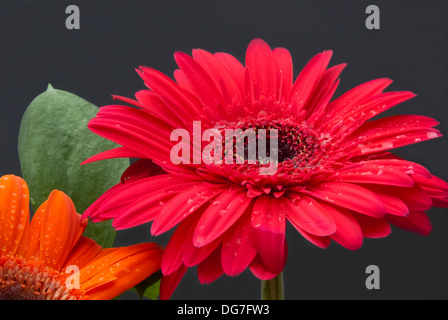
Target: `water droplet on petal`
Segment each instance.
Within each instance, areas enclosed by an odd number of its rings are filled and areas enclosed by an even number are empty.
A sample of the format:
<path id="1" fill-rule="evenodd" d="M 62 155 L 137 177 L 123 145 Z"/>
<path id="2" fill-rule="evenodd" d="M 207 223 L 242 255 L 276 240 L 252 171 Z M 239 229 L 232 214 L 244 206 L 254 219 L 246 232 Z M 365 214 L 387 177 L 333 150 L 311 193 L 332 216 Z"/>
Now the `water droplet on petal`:
<path id="1" fill-rule="evenodd" d="M 430 139 L 438 137 L 438 134 L 435 132 L 427 132 L 427 137 Z"/>

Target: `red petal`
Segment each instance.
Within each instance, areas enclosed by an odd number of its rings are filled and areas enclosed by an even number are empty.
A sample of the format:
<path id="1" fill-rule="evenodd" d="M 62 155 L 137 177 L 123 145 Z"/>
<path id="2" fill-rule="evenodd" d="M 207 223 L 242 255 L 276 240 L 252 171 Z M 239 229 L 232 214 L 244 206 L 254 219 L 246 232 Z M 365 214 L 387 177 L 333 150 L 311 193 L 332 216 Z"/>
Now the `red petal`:
<path id="1" fill-rule="evenodd" d="M 232 76 L 232 75 L 221 61 L 214 55 L 204 50 L 198 49 L 193 50 L 193 57 L 200 65 L 210 76 L 210 78 L 214 81 L 216 86 L 219 88 L 224 85 L 226 92 L 229 96 L 230 99 L 238 98 L 236 99 L 241 100 L 242 95 L 239 85 Z M 229 100 L 226 102 L 231 103 L 231 100 Z"/>
<path id="2" fill-rule="evenodd" d="M 320 203 L 312 198 L 305 195 L 301 195 L 300 198 L 296 198 L 286 203 L 288 209 L 287 214 L 288 220 L 299 227 L 306 232 L 316 236 L 327 236 L 333 234 L 336 230 L 335 222 L 332 217 L 320 204 Z"/>
<path id="3" fill-rule="evenodd" d="M 336 230 L 333 234 L 329 236 L 330 238 L 338 243 L 342 246 L 350 250 L 357 250 L 362 247 L 363 241 L 363 234 L 360 226 L 356 219 L 352 215 L 349 211 L 342 208 L 336 208 L 330 205 L 325 203 L 321 203 L 321 205 L 333 218 L 335 222 L 336 226 Z"/>
<path id="4" fill-rule="evenodd" d="M 190 228 L 184 240 L 185 242 L 183 249 L 183 253 L 182 257 L 183 259 L 183 263 L 188 267 L 192 267 L 198 264 L 208 257 L 220 244 L 222 239 L 219 238 L 212 242 L 206 245 L 199 247 L 194 246 L 193 241 L 193 235 L 197 225 L 196 221 Z"/>
<path id="5" fill-rule="evenodd" d="M 153 192 L 147 194 L 124 206 L 121 210 L 117 211 L 115 218 L 112 225 L 116 230 L 120 230 L 132 228 L 149 222 L 155 219 L 162 209 L 163 203 L 169 201 L 172 197 L 171 195 L 161 192 Z"/>
<path id="6" fill-rule="evenodd" d="M 235 57 L 227 53 L 219 52 L 214 54 L 217 59 L 223 64 L 237 85 L 239 85 L 240 91 L 241 92 L 243 92 L 243 88 L 245 68 L 244 67 Z"/>
<path id="7" fill-rule="evenodd" d="M 113 141 L 147 158 L 156 159 L 161 161 L 165 161 L 169 158 L 170 150 L 169 144 L 160 142 L 161 140 L 168 141 L 171 133 L 169 128 L 157 121 L 144 111 L 122 106 L 107 106 L 101 108 L 96 117 L 89 121 L 88 127 L 91 131 L 105 138 Z"/>
<path id="8" fill-rule="evenodd" d="M 213 282 L 220 277 L 223 273 L 223 269 L 221 263 L 221 247 L 217 247 L 207 258 L 200 262 L 197 269 L 199 282 L 202 284 L 209 284 Z"/>
<path id="9" fill-rule="evenodd" d="M 391 227 L 384 218 L 380 218 L 380 219 L 359 214 L 353 213 L 352 214 L 360 225 L 364 237 L 369 238 L 382 238 L 388 236 L 391 232 Z"/>
<path id="10" fill-rule="evenodd" d="M 421 176 L 429 178 L 431 177 L 431 174 L 426 168 L 419 164 L 401 159 L 368 159 L 368 165 L 376 166 L 379 169 L 383 168 L 390 169 L 396 171 L 398 170 L 406 174 L 411 176 L 415 180 L 415 176 Z"/>
<path id="11" fill-rule="evenodd" d="M 388 186 L 370 186 L 370 189 L 381 194 L 387 194 L 392 195 L 401 199 L 405 203 L 409 210 L 424 211 L 430 209 L 432 205 L 432 200 L 428 193 L 421 188 L 417 184 L 413 187 L 405 188 L 400 187 Z"/>
<path id="12" fill-rule="evenodd" d="M 162 278 L 160 284 L 160 289 L 159 296 L 160 300 L 167 300 L 169 299 L 188 269 L 188 268 L 183 265 L 181 265 L 177 270 L 169 275 L 165 276 L 162 276 Z"/>
<path id="13" fill-rule="evenodd" d="M 224 191 L 224 188 L 214 187 L 204 183 L 195 185 L 177 195 L 168 202 L 165 205 L 160 213 L 154 221 L 151 228 L 152 235 L 159 235 L 175 226 L 186 217 L 198 209 L 204 204 Z"/>
<path id="14" fill-rule="evenodd" d="M 257 255 L 252 262 L 249 267 L 251 271 L 255 276 L 261 280 L 269 280 L 273 278 L 279 274 L 280 272 L 274 272 L 268 268 L 266 266 L 260 256 L 261 255 Z M 287 249 L 287 244 L 285 241 L 284 253 L 285 251 L 283 266 L 286 264 L 286 260 L 288 248 Z"/>
<path id="15" fill-rule="evenodd" d="M 432 230 L 432 226 L 430 221 L 427 215 L 422 211 L 411 211 L 406 217 L 386 216 L 386 220 L 392 224 L 400 228 L 408 231 L 415 232 L 422 235 L 428 235 Z"/>
<path id="16" fill-rule="evenodd" d="M 318 185 L 318 187 L 308 191 L 302 191 L 320 199 L 335 205 L 343 207 L 357 212 L 375 217 L 383 217 L 386 212 L 385 204 L 376 196 L 374 192 L 360 186 L 354 184 L 338 182 L 326 182 Z"/>
<path id="17" fill-rule="evenodd" d="M 141 153 L 136 151 L 135 150 L 124 147 L 117 147 L 119 148 L 110 149 L 95 155 L 82 162 L 81 165 L 85 165 L 85 164 L 97 161 L 114 158 L 143 158 L 146 156 Z"/>
<path id="18" fill-rule="evenodd" d="M 148 90 L 139 90 L 135 95 L 137 99 L 140 103 L 140 107 L 152 115 L 164 121 L 168 124 L 175 128 L 184 126 L 184 120 L 178 117 L 162 100 L 154 91 Z"/>
<path id="19" fill-rule="evenodd" d="M 279 199 L 265 195 L 262 195 L 256 199 L 252 213 L 252 219 L 251 223 L 256 247 L 260 257 L 266 267 L 274 273 L 278 273 L 283 269 L 285 257 L 284 247 L 285 241 L 286 213 L 286 209 L 282 199 Z"/>
<path id="20" fill-rule="evenodd" d="M 257 252 L 252 236 L 251 223 L 251 214 L 246 213 L 224 236 L 222 246 L 221 261 L 222 259 L 222 266 L 225 273 L 230 276 L 236 276 L 245 270 L 250 264 L 256 256 Z"/>
<path id="21" fill-rule="evenodd" d="M 409 213 L 409 209 L 404 201 L 398 197 L 392 194 L 390 194 L 386 192 L 376 191 L 376 194 L 381 200 L 384 204 L 386 209 L 386 213 L 400 216 L 404 216 L 408 214 Z"/>
<path id="22" fill-rule="evenodd" d="M 121 182 L 130 181 L 166 173 L 161 167 L 155 164 L 152 160 L 146 159 L 139 159 L 128 167 L 124 172 L 121 177 Z"/>
<path id="23" fill-rule="evenodd" d="M 370 161 L 367 161 L 360 166 L 356 166 L 352 169 L 344 169 L 336 173 L 335 180 L 344 182 L 357 183 L 377 184 L 384 185 L 390 185 L 406 187 L 411 187 L 414 185 L 414 181 L 408 174 L 396 169 L 387 168 L 383 165 L 378 165 Z"/>
<path id="24" fill-rule="evenodd" d="M 176 188 L 185 188 L 198 183 L 193 180 L 185 179 L 169 174 L 164 174 L 155 176 L 143 178 L 135 180 L 127 180 L 123 183 L 119 183 L 100 196 L 83 214 L 83 218 L 90 217 L 95 221 L 99 221 L 116 217 L 122 210 L 135 201 L 140 201 L 146 197 L 147 195 L 155 192 L 160 193 L 164 192 L 171 197 L 175 195 Z"/>
<path id="25" fill-rule="evenodd" d="M 331 239 L 327 236 L 322 237 L 320 236 L 316 236 L 307 232 L 302 229 L 291 220 L 289 220 L 295 229 L 307 240 L 318 247 L 324 249 L 328 248 L 331 242 Z"/>
<path id="26" fill-rule="evenodd" d="M 354 88 L 348 91 L 335 100 L 330 103 L 327 110 L 331 110 L 325 119 L 330 120 L 330 121 L 338 115 L 343 115 L 352 110 L 354 106 L 358 105 L 365 99 L 375 96 L 379 94 L 387 87 L 392 83 L 392 80 L 385 78 L 378 79 L 372 80 L 357 86 Z"/>
<path id="27" fill-rule="evenodd" d="M 413 178 L 418 185 L 432 196 L 435 196 L 444 197 L 448 196 L 448 183 L 440 178 L 436 176 L 431 175 L 428 177 L 414 176 Z"/>
<path id="28" fill-rule="evenodd" d="M 177 63 L 184 76 L 190 83 L 190 89 L 195 91 L 193 93 L 207 109 L 211 109 L 218 113 L 222 111 L 217 108 L 218 104 L 222 108 L 224 103 L 221 93 L 210 76 L 193 58 L 186 54 L 181 52 L 176 52 L 174 56 Z M 200 119 L 199 117 L 194 119 Z"/>
<path id="29" fill-rule="evenodd" d="M 277 69 L 280 74 L 280 82 L 278 85 L 278 90 L 279 92 L 277 97 L 279 101 L 281 97 L 285 102 L 288 97 L 293 83 L 293 63 L 292 58 L 290 53 L 287 49 L 283 48 L 275 48 L 272 52 L 272 56 L 275 63 Z"/>
<path id="30" fill-rule="evenodd" d="M 292 106 L 292 111 L 297 114 L 307 103 L 316 87 L 332 56 L 332 51 L 325 51 L 318 54 L 312 58 L 309 62 L 303 69 L 295 81 L 292 88 L 288 99 Z"/>
<path id="31" fill-rule="evenodd" d="M 326 109 L 328 103 L 332 97 L 339 83 L 337 79 L 339 75 L 342 71 L 345 68 L 346 64 L 339 64 L 328 69 L 324 72 L 318 85 L 310 101 L 310 107 L 308 108 L 307 119 L 308 117 L 307 124 L 313 125 L 316 121 L 322 117 L 323 113 Z"/>
<path id="32" fill-rule="evenodd" d="M 202 109 L 199 103 L 186 94 L 174 81 L 162 73 L 152 68 L 141 66 L 137 71 L 144 81 L 147 86 L 154 91 L 168 108 L 175 114 L 178 119 L 182 119 L 186 122 L 190 122 L 194 120 L 199 119 L 202 112 Z"/>
<path id="33" fill-rule="evenodd" d="M 391 116 L 366 122 L 355 131 L 353 135 L 364 135 L 366 134 L 374 136 L 377 139 L 387 136 L 402 135 L 409 131 L 415 131 L 416 129 L 431 128 L 439 124 L 439 122 L 431 118 L 425 116 L 415 115 L 394 115 L 396 116 Z"/>
<path id="34" fill-rule="evenodd" d="M 271 50 L 267 43 L 260 39 L 255 39 L 250 42 L 246 52 L 246 66 L 250 70 L 252 83 L 253 83 L 254 96 L 256 101 L 260 100 L 260 96 L 268 97 L 276 94 L 276 80 L 277 74 L 275 74 L 275 67 Z"/>
<path id="35" fill-rule="evenodd" d="M 239 219 L 249 205 L 251 201 L 247 196 L 245 190 L 239 189 L 230 189 L 221 193 L 208 207 L 203 214 L 198 223 L 193 238 L 193 244 L 198 247 L 208 244 L 223 234 L 234 223 Z"/>
<path id="36" fill-rule="evenodd" d="M 192 215 L 180 223 L 170 238 L 168 243 L 164 251 L 161 263 L 161 270 L 164 275 L 168 275 L 176 271 L 183 263 L 182 258 L 185 241 L 189 231 L 194 223 L 198 220 L 196 215 Z"/>

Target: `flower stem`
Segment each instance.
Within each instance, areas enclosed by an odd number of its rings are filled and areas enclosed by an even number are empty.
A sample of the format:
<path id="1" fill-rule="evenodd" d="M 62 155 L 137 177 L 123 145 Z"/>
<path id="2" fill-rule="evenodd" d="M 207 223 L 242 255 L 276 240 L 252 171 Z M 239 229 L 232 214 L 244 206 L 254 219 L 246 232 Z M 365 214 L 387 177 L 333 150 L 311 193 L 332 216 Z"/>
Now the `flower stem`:
<path id="1" fill-rule="evenodd" d="M 275 278 L 268 280 L 262 280 L 261 285 L 261 300 L 284 300 L 284 290 L 283 277 L 283 273 L 278 274 Z"/>

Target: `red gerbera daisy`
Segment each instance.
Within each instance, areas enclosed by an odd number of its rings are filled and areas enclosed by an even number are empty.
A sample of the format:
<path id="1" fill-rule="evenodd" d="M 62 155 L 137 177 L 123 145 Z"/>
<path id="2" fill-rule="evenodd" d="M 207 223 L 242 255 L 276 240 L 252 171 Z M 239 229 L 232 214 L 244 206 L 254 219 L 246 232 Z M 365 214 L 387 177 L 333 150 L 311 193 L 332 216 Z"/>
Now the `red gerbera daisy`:
<path id="1" fill-rule="evenodd" d="M 117 157 L 141 158 L 124 173 L 122 181 L 102 196 L 84 213 L 95 221 L 114 218 L 113 225 L 118 229 L 128 228 L 152 221 L 151 233 L 158 235 L 177 226 L 164 252 L 162 263 L 163 280 L 160 298 L 168 298 L 188 267 L 197 266 L 199 279 L 202 283 L 210 283 L 223 274 L 236 276 L 249 267 L 255 276 L 263 280 L 272 278 L 283 271 L 287 254 L 285 230 L 288 220 L 302 236 L 319 247 L 327 248 L 332 240 L 351 250 L 360 249 L 364 237 L 386 237 L 391 231 L 390 224 L 422 234 L 428 234 L 432 228 L 425 211 L 434 206 L 446 207 L 448 203 L 448 184 L 420 165 L 395 156 L 388 150 L 441 136 L 433 127 L 439 123 L 425 116 L 403 115 L 371 120 L 380 113 L 415 96 L 412 92 L 383 92 L 391 83 L 390 79 L 378 79 L 359 85 L 336 99 L 332 99 L 345 63 L 327 68 L 333 52 L 325 51 L 313 57 L 293 82 L 292 60 L 289 51 L 283 48 L 271 49 L 264 41 L 257 39 L 251 42 L 246 53 L 245 66 L 230 54 L 193 50 L 192 57 L 180 52 L 174 53 L 179 69 L 174 72 L 175 81 L 152 68 L 142 67 L 137 71 L 150 89 L 136 92 L 136 100 L 120 97 L 115 97 L 133 106 L 114 105 L 102 107 L 97 116 L 88 125 L 92 131 L 123 146 L 95 156 L 85 162 Z M 213 128 L 222 133 L 227 129 L 253 130 L 258 134 L 263 129 L 277 129 L 277 167 L 273 174 L 261 174 L 259 169 L 267 164 L 259 161 L 236 163 L 193 161 L 198 154 L 196 149 L 178 164 L 174 164 L 170 155 L 178 141 L 172 141 L 172 132 L 180 127 L 197 143 L 205 130 Z M 249 147 L 246 139 L 239 151 L 245 153 Z M 200 130 L 194 127 L 195 121 L 200 121 Z"/>

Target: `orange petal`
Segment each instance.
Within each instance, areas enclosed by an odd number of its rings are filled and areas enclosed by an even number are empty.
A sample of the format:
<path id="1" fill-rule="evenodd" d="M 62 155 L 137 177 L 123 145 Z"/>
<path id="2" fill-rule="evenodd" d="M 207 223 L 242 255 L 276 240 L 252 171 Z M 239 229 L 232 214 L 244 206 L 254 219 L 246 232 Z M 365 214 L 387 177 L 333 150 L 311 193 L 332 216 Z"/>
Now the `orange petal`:
<path id="1" fill-rule="evenodd" d="M 81 289 L 85 290 L 92 300 L 108 300 L 113 298 L 136 285 L 160 269 L 161 258 L 163 250 L 157 244 L 151 243 L 143 243 L 125 247 L 118 248 L 94 261 L 84 268 L 80 270 L 81 284 Z"/>
<path id="2" fill-rule="evenodd" d="M 85 229 L 88 220 L 80 220 L 81 216 L 77 213 L 74 205 L 71 199 L 64 193 L 55 189 L 49 196 L 45 210 L 44 219 L 42 225 L 40 243 L 39 260 L 44 262 L 48 266 L 60 270 L 68 256 Z"/>
<path id="3" fill-rule="evenodd" d="M 26 234 L 23 238 L 20 246 L 17 251 L 17 255 L 19 255 L 28 260 L 32 257 L 38 257 L 40 246 L 41 231 L 46 209 L 47 201 L 45 201 L 35 212 L 27 230 Z"/>
<path id="4" fill-rule="evenodd" d="M 0 178 L 0 249 L 2 254 L 13 255 L 16 253 L 29 222 L 29 193 L 28 188 L 25 182 L 22 178 L 12 175 L 5 175 Z"/>
<path id="5" fill-rule="evenodd" d="M 71 252 L 70 255 L 65 262 L 63 269 L 65 269 L 72 264 L 80 269 L 85 266 L 88 262 L 93 260 L 98 254 L 101 250 L 101 246 L 94 241 L 94 240 L 84 236 L 82 236 L 77 243 Z"/>

